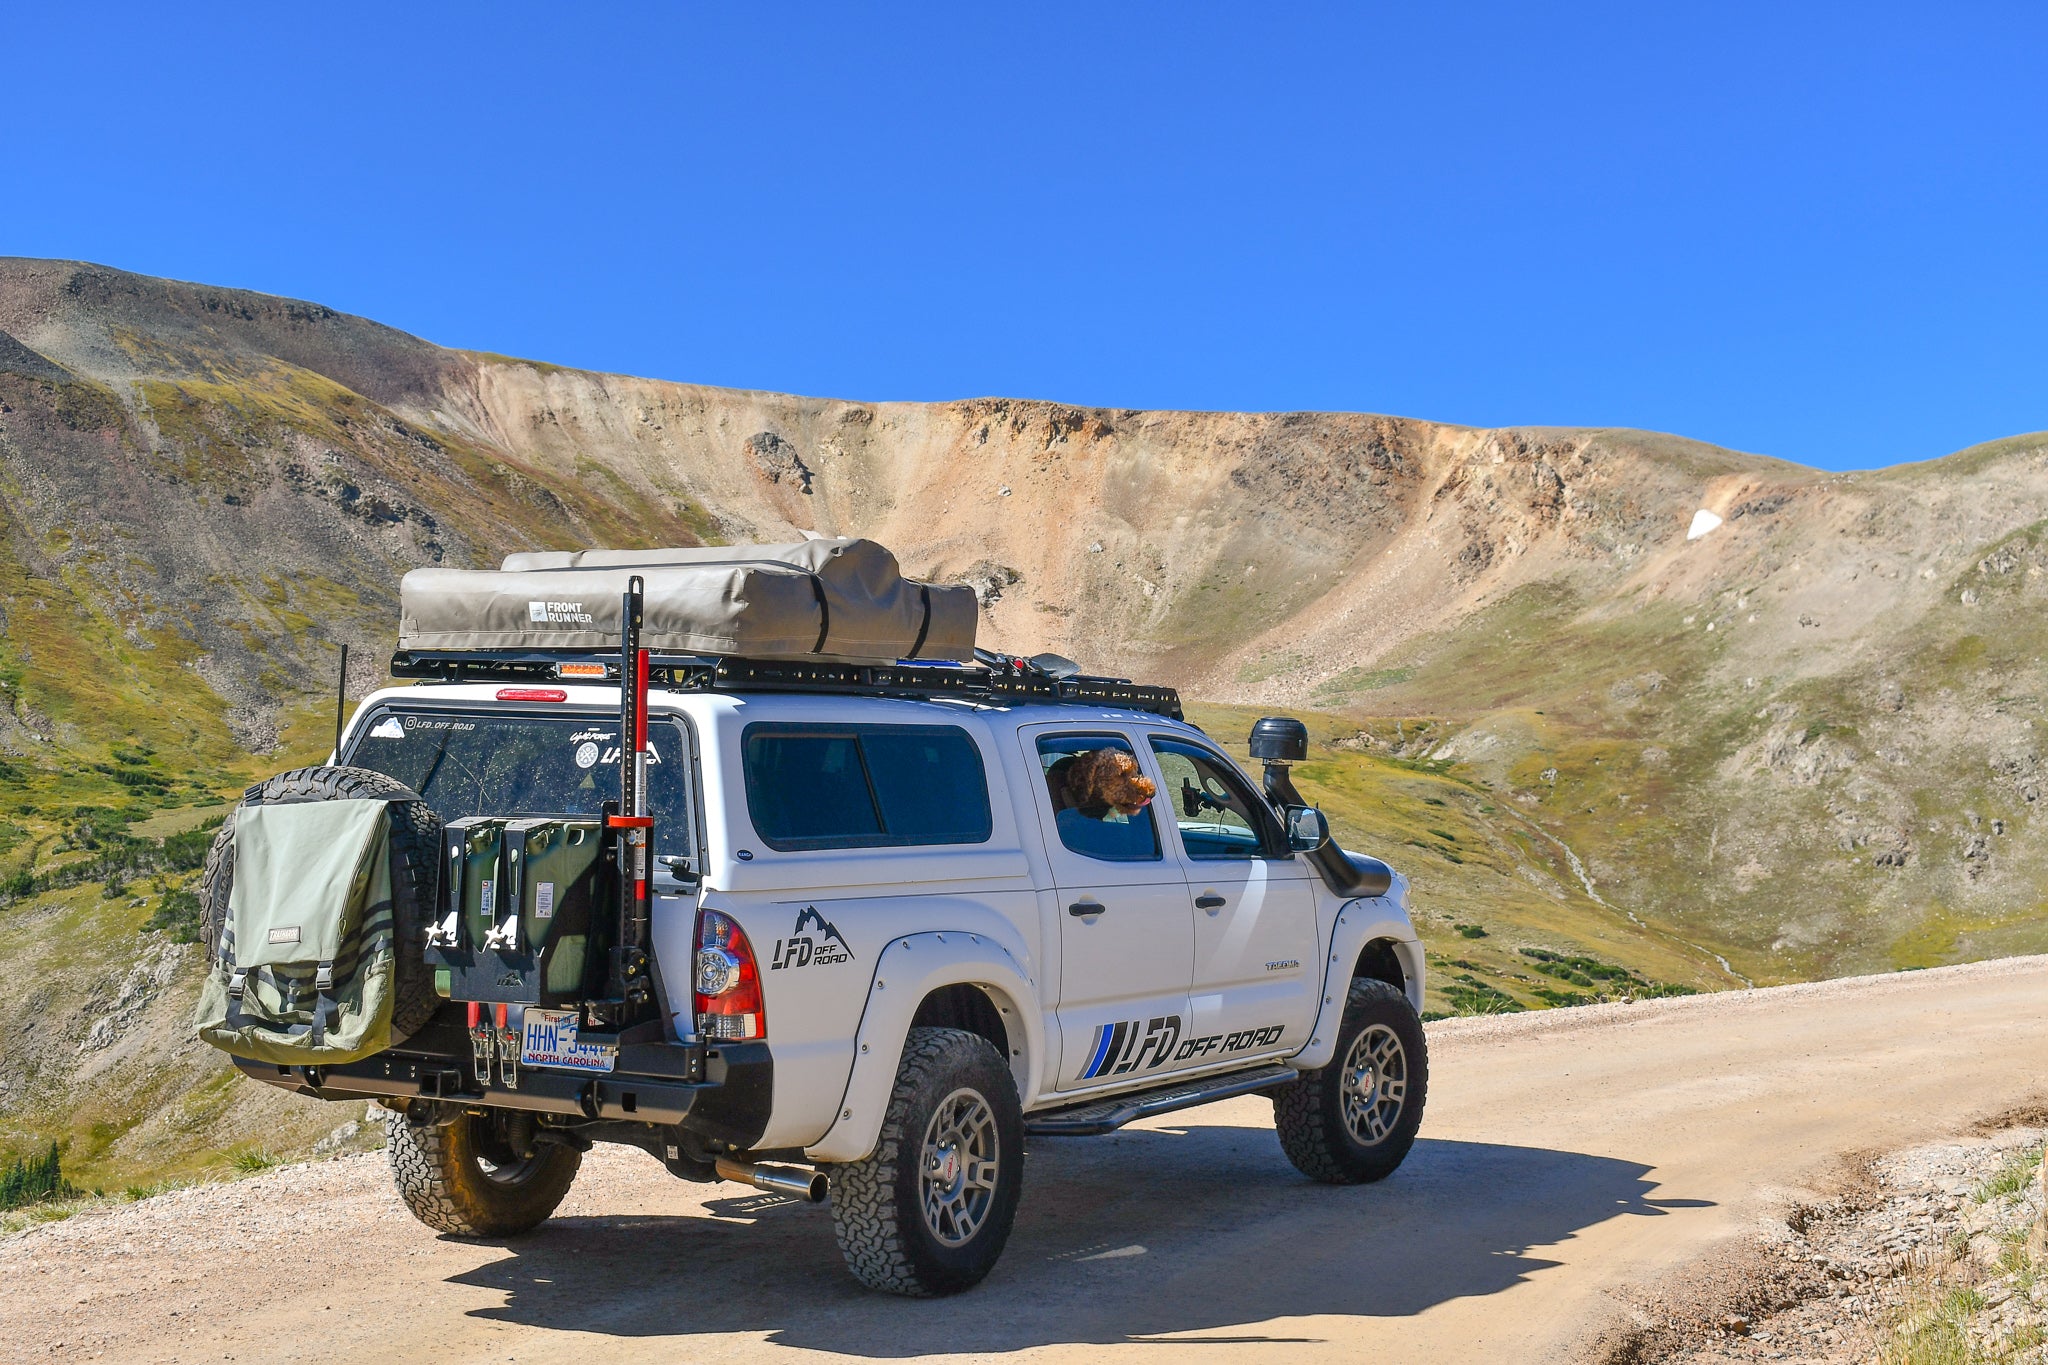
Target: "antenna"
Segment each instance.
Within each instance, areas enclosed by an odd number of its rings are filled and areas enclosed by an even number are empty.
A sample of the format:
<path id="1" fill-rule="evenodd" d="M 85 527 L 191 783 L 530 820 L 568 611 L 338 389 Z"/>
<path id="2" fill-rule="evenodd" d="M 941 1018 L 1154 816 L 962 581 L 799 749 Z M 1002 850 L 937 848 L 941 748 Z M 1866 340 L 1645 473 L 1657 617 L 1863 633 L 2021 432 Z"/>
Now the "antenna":
<path id="1" fill-rule="evenodd" d="M 334 735 L 334 758 L 337 763 L 340 758 L 339 747 L 343 732 L 346 701 L 347 675 L 349 647 L 345 641 L 340 648 Z"/>

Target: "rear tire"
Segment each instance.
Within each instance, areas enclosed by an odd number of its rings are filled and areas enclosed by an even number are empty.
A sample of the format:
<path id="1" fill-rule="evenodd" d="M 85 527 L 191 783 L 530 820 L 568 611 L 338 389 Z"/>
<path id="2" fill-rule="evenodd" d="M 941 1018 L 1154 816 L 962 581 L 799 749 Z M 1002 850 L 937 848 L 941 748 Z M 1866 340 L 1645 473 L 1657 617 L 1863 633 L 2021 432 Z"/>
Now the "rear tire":
<path id="1" fill-rule="evenodd" d="M 395 959 L 391 1040 L 396 1045 L 424 1026 L 441 1002 L 433 987 L 433 973 L 424 960 L 425 933 L 432 918 L 438 882 L 441 821 L 417 794 L 384 774 L 361 768 L 323 766 L 286 771 L 246 790 L 241 805 L 286 804 L 310 801 L 372 799 L 389 802 Z M 210 966 L 219 961 L 234 875 L 233 836 L 238 809 L 228 815 L 207 855 L 199 885 L 203 919 L 201 936 Z"/>
<path id="2" fill-rule="evenodd" d="M 1352 981 L 1331 1063 L 1273 1091 L 1276 1130 L 1287 1158 L 1310 1179 L 1332 1184 L 1371 1183 L 1392 1174 L 1410 1150 L 1421 1122 L 1427 1091 L 1426 1041 L 1421 1021 L 1403 993 L 1386 982 L 1363 978 Z"/>
<path id="3" fill-rule="evenodd" d="M 397 1190 L 410 1213 L 429 1228 L 460 1238 L 496 1238 L 527 1232 L 551 1215 L 566 1195 L 580 1167 L 581 1152 L 571 1146 L 536 1142 L 530 1115 L 465 1114 L 445 1126 L 416 1127 L 402 1114 L 386 1113 L 387 1151 Z"/>
<path id="4" fill-rule="evenodd" d="M 1014 1080 L 1000 1053 L 984 1038 L 957 1028 L 910 1029 L 876 1148 L 867 1158 L 834 1167 L 830 1192 L 835 1234 L 849 1270 L 862 1284 L 877 1290 L 916 1298 L 958 1293 L 982 1281 L 1000 1256 L 1013 1225 L 1023 1177 L 1023 1124 Z"/>

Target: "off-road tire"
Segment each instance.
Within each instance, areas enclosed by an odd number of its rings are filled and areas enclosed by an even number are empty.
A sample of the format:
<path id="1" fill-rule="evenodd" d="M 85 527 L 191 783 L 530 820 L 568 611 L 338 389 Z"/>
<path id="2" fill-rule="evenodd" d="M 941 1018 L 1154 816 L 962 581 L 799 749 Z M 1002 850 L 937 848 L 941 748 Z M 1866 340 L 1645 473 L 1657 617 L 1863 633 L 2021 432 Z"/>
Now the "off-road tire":
<path id="1" fill-rule="evenodd" d="M 909 1033 L 875 1150 L 865 1159 L 836 1166 L 831 1173 L 831 1201 L 835 1234 L 849 1271 L 868 1288 L 913 1297 L 932 1297 L 960 1292 L 980 1282 L 995 1265 L 1011 1232 L 1023 1178 L 1023 1122 L 1014 1079 L 1000 1052 L 980 1035 L 952 1028 L 914 1028 Z M 937 1110 L 962 1090 L 974 1091 L 988 1106 L 996 1141 L 996 1185 L 981 1221 L 962 1245 L 949 1246 L 929 1229 L 920 1196 L 925 1137 Z"/>
<path id="2" fill-rule="evenodd" d="M 510 1179 L 486 1170 L 484 1150 L 490 1143 L 488 1117 L 466 1114 L 444 1126 L 415 1126 L 402 1114 L 386 1112 L 387 1152 L 396 1187 L 407 1208 L 421 1223 L 440 1232 L 462 1238 L 499 1238 L 530 1231 L 551 1215 L 565 1197 L 579 1169 L 582 1153 L 569 1145 L 537 1145 L 529 1160 L 498 1168 L 515 1172 Z"/>
<path id="3" fill-rule="evenodd" d="M 353 799 L 375 799 L 390 802 L 390 839 L 394 855 L 392 881 L 395 952 L 391 1041 L 397 1044 L 425 1025 L 441 1003 L 434 989 L 432 971 L 424 961 L 424 937 L 433 915 L 438 882 L 441 821 L 415 792 L 382 773 L 356 767 L 320 766 L 286 771 L 246 790 L 241 806 Z M 238 809 L 226 818 L 209 851 L 200 877 L 202 936 L 210 966 L 218 962 L 232 889 L 234 868 L 233 836 Z"/>
<path id="4" fill-rule="evenodd" d="M 1420 1019 L 1400 989 L 1379 980 L 1362 978 L 1352 981 L 1331 1063 L 1273 1091 L 1276 1130 L 1284 1153 L 1296 1168 L 1312 1179 L 1329 1184 L 1360 1184 L 1382 1180 L 1397 1168 L 1410 1150 L 1421 1121 L 1427 1092 L 1426 1040 Z M 1399 1110 L 1383 1135 L 1372 1141 L 1363 1140 L 1346 1121 L 1345 1063 L 1361 1036 L 1374 1029 L 1388 1030 L 1399 1043 L 1405 1083 Z"/>

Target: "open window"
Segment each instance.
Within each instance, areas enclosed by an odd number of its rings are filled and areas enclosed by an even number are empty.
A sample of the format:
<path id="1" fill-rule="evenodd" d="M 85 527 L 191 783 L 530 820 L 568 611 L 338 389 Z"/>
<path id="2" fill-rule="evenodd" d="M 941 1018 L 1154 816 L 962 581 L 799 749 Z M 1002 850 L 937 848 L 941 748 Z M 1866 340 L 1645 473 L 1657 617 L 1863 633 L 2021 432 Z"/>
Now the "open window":
<path id="1" fill-rule="evenodd" d="M 1046 784 L 1046 794 L 1062 844 L 1074 853 L 1105 861 L 1153 861 L 1162 858 L 1160 836 L 1149 805 L 1155 792 L 1152 782 L 1143 776 L 1130 742 L 1118 736 L 1101 734 L 1057 734 L 1037 739 L 1037 752 Z"/>
<path id="2" fill-rule="evenodd" d="M 1196 860 L 1258 859 L 1275 855 L 1281 845 L 1268 807 L 1234 767 L 1200 746 L 1156 735 L 1150 741 L 1165 784 L 1160 798 L 1172 809 L 1187 857 Z"/>

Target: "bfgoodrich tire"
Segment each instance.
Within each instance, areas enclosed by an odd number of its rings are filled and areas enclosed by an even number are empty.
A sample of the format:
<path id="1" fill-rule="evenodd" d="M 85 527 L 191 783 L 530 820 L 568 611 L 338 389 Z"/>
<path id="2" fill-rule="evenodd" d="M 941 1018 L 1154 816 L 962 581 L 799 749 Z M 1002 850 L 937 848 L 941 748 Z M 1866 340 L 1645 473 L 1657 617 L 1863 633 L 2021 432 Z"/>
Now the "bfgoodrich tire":
<path id="1" fill-rule="evenodd" d="M 836 1238 L 851 1273 L 869 1288 L 908 1296 L 929 1297 L 961 1292 L 983 1280 L 999 1258 L 1012 1228 L 1023 1176 L 1023 1126 L 1014 1080 L 1000 1053 L 982 1037 L 959 1029 L 917 1028 L 909 1033 L 876 1148 L 867 1158 L 834 1168 L 831 1195 Z"/>
<path id="2" fill-rule="evenodd" d="M 395 960 L 391 1038 L 397 1044 L 425 1025 L 441 1003 L 433 988 L 433 974 L 424 959 L 424 935 L 432 917 L 438 882 L 441 821 L 417 794 L 386 775 L 362 768 L 321 766 L 287 771 L 246 790 L 241 806 L 371 798 L 389 802 Z M 210 965 L 218 961 L 234 876 L 233 838 L 237 812 L 230 813 L 212 844 L 201 875 L 199 892 L 203 916 L 202 938 Z"/>
<path id="3" fill-rule="evenodd" d="M 1352 981 L 1332 1062 L 1273 1092 L 1276 1130 L 1286 1156 L 1304 1175 L 1327 1184 L 1362 1184 L 1383 1179 L 1398 1167 L 1411 1148 L 1422 1117 L 1427 1091 L 1426 1041 L 1420 1019 L 1400 989 L 1375 979 Z"/>
<path id="4" fill-rule="evenodd" d="M 399 1194 L 414 1218 L 437 1231 L 465 1238 L 505 1237 L 529 1231 L 550 1216 L 568 1191 L 580 1167 L 581 1153 L 572 1146 L 538 1142 L 531 1115 L 499 1113 L 466 1114 L 443 1126 L 415 1126 L 399 1113 L 387 1113 L 387 1154 Z"/>

